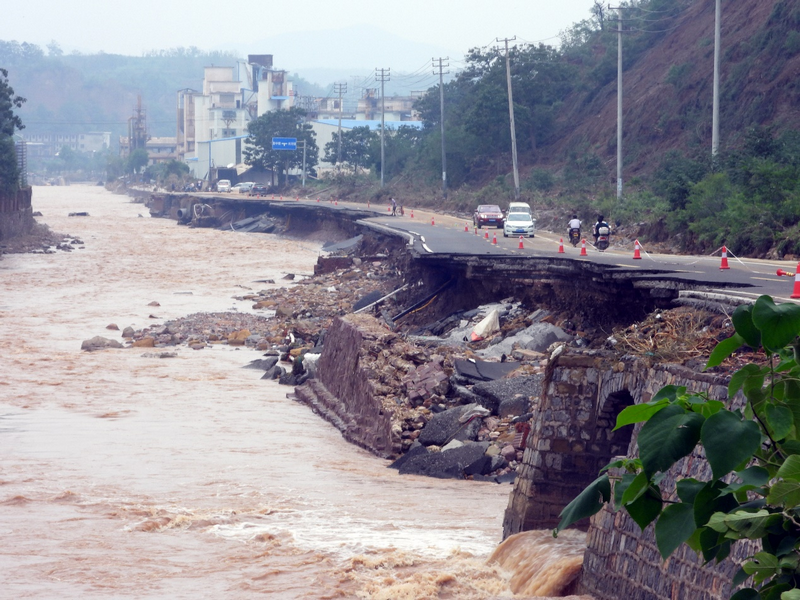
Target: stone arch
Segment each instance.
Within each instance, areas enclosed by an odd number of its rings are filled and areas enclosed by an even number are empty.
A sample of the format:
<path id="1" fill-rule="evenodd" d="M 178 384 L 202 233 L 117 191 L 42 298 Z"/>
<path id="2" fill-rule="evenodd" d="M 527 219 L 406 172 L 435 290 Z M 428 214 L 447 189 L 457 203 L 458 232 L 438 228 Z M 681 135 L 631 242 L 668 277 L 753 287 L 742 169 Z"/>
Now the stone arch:
<path id="1" fill-rule="evenodd" d="M 632 427 L 614 431 L 618 412 L 635 402 L 625 370 L 602 356 L 564 355 L 547 371 L 541 403 L 531 422 L 531 429 L 523 460 L 504 518 L 504 537 L 523 531 L 556 527 L 561 510 L 598 476 L 598 472 L 612 457 L 627 454 L 632 434 Z M 577 526 L 588 529 L 588 519 Z"/>

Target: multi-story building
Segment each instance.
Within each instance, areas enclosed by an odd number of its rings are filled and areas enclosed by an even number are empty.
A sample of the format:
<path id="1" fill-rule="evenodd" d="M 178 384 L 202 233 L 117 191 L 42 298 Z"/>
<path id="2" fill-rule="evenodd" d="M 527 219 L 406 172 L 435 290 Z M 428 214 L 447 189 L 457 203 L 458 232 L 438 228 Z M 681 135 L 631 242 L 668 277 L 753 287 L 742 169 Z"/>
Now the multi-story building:
<path id="1" fill-rule="evenodd" d="M 27 145 L 29 157 L 54 158 L 65 145 L 75 152 L 101 152 L 111 147 L 111 132 L 91 132 L 76 134 L 32 133 L 25 132 L 22 136 Z"/>
<path id="2" fill-rule="evenodd" d="M 242 164 L 242 144 L 248 134 L 247 126 L 250 121 L 267 112 L 288 108 L 294 105 L 293 83 L 289 81 L 286 71 L 273 69 L 272 55 L 249 55 L 247 61 L 240 62 L 234 67 L 205 67 L 202 92 L 189 89 L 179 90 L 177 101 L 177 145 L 179 155 L 190 167 L 195 177 L 207 178 L 214 167 Z"/>

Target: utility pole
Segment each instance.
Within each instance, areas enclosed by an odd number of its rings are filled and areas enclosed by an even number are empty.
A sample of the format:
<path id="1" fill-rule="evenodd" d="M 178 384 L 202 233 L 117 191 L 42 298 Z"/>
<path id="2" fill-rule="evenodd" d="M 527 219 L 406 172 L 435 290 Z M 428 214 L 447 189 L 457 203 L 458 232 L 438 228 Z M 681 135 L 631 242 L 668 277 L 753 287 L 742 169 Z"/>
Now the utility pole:
<path id="1" fill-rule="evenodd" d="M 505 42 L 505 51 L 507 76 L 508 98 L 510 118 L 510 124 L 512 148 L 512 155 L 514 182 L 515 189 L 514 194 L 515 200 L 519 200 L 520 194 L 519 176 L 518 171 L 516 140 L 513 103 L 509 53 L 508 42 L 516 40 L 516 35 L 512 38 L 506 38 L 502 40 L 496 37 L 496 42 Z"/>
<path id="2" fill-rule="evenodd" d="M 384 148 L 385 138 L 385 113 L 384 90 L 384 83 L 390 80 L 390 69 L 376 68 L 376 80 L 381 82 L 381 185 L 380 183 L 382 189 L 384 185 L 384 172 L 385 152 Z"/>
<path id="3" fill-rule="evenodd" d="M 617 61 L 618 73 L 617 84 L 618 88 L 617 93 L 617 198 L 620 202 L 622 198 L 623 184 L 622 172 L 623 168 L 623 155 L 622 151 L 623 133 L 623 115 L 622 111 L 623 93 L 622 52 L 622 6 L 617 7 L 618 13 L 618 57 Z"/>
<path id="4" fill-rule="evenodd" d="M 443 68 L 449 66 L 449 64 L 443 64 L 443 61 L 449 60 L 449 56 L 443 59 L 441 57 L 438 59 L 432 59 L 433 68 L 436 69 L 438 64 L 439 83 L 440 95 L 440 111 L 441 133 L 442 174 L 442 192 L 445 199 L 447 198 L 446 160 L 445 130 L 444 115 L 443 75 L 450 72 L 443 72 Z M 437 73 L 434 69 L 434 75 Z"/>
<path id="5" fill-rule="evenodd" d="M 337 166 L 339 166 L 341 162 L 342 133 L 341 132 L 342 108 L 342 94 L 347 92 L 347 83 L 334 83 L 334 92 L 339 94 L 339 106 L 338 129 L 337 137 L 338 141 L 337 154 Z"/>
<path id="6" fill-rule="evenodd" d="M 719 141 L 719 81 L 720 59 L 721 16 L 720 0 L 716 0 L 715 12 L 714 61 L 713 86 L 712 128 L 712 159 L 716 157 L 718 151 Z"/>

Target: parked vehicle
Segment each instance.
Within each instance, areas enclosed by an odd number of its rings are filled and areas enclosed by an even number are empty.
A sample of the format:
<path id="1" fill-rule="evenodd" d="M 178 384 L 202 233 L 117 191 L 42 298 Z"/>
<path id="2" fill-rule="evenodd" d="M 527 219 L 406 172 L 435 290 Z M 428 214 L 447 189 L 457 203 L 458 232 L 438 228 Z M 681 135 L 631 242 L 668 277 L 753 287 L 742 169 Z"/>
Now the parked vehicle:
<path id="1" fill-rule="evenodd" d="M 503 233 L 504 237 L 524 235 L 533 238 L 535 229 L 535 220 L 531 217 L 530 213 L 522 212 L 509 212 L 506 218 L 503 229 Z"/>
<path id="2" fill-rule="evenodd" d="M 266 186 L 262 184 L 257 183 L 252 186 L 248 192 L 248 196 L 266 196 L 268 191 Z"/>
<path id="3" fill-rule="evenodd" d="M 573 247 L 577 247 L 577 246 L 581 239 L 581 230 L 578 228 L 571 228 L 569 231 L 569 240 Z"/>
<path id="4" fill-rule="evenodd" d="M 225 192 L 227 193 L 231 191 L 231 184 L 230 180 L 224 179 L 220 179 L 217 183 L 216 187 L 218 192 Z"/>
<path id="5" fill-rule="evenodd" d="M 493 225 L 498 228 L 503 228 L 504 218 L 503 213 L 498 205 L 479 205 L 476 209 L 473 215 L 473 224 L 479 229 L 484 225 Z"/>
<path id="6" fill-rule="evenodd" d="M 240 182 L 233 186 L 231 190 L 233 192 L 244 193 L 248 193 L 254 184 L 254 182 Z"/>

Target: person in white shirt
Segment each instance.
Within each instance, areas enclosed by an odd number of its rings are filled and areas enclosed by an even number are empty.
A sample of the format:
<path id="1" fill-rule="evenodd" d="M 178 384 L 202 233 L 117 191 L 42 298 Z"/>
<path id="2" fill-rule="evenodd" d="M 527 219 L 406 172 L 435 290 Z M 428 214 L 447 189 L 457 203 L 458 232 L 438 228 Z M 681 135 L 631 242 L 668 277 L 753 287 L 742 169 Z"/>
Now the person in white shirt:
<path id="1" fill-rule="evenodd" d="M 569 222 L 568 226 L 568 230 L 574 229 L 578 229 L 580 230 L 582 224 L 581 222 L 577 217 L 577 215 L 573 215 L 572 219 Z"/>

